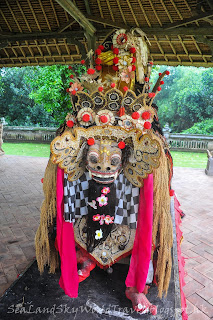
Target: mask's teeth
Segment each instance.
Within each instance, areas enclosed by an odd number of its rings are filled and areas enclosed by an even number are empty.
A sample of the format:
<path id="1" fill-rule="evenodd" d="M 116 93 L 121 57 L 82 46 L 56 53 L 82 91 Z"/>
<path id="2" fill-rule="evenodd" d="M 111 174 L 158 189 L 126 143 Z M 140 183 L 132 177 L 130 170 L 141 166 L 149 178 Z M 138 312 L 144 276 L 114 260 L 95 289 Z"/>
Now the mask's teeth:
<path id="1" fill-rule="evenodd" d="M 89 171 L 89 177 L 92 178 L 92 174 L 90 170 Z"/>
<path id="2" fill-rule="evenodd" d="M 117 171 L 114 177 L 115 181 L 117 179 L 118 175 L 118 171 Z"/>
<path id="3" fill-rule="evenodd" d="M 94 176 L 102 178 L 104 177 L 109 178 L 114 178 L 114 174 L 110 175 L 98 174 L 93 174 L 93 176 Z"/>

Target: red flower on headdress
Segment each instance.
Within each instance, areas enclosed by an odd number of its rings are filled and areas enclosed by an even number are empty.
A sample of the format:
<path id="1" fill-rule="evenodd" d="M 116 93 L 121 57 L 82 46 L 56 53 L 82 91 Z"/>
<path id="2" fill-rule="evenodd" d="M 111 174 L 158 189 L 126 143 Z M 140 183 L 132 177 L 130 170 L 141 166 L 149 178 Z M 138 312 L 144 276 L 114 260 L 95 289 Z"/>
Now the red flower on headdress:
<path id="1" fill-rule="evenodd" d="M 129 53 L 135 53 L 136 52 L 136 48 L 132 47 L 131 47 L 129 51 L 131 52 Z"/>
<path id="2" fill-rule="evenodd" d="M 91 68 L 90 67 L 87 71 L 88 74 L 94 74 L 95 72 L 95 70 Z"/>

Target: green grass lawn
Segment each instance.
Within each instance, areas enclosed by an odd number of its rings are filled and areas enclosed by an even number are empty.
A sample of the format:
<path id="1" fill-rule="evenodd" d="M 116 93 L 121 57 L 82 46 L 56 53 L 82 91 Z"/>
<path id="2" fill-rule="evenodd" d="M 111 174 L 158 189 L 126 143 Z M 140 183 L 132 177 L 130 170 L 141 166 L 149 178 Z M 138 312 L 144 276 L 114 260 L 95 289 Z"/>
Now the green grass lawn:
<path id="1" fill-rule="evenodd" d="M 25 143 L 3 143 L 3 151 L 4 149 L 6 155 L 19 155 L 23 156 L 44 157 L 49 157 L 50 151 L 50 145 L 48 144 Z M 174 166 L 184 167 L 199 168 L 205 169 L 206 167 L 207 161 L 207 157 L 206 153 L 197 153 L 187 152 L 171 151 L 174 163 Z"/>
<path id="2" fill-rule="evenodd" d="M 48 144 L 27 143 L 3 143 L 2 148 L 4 151 L 6 155 L 19 155 L 24 156 L 43 157 L 49 157 L 50 153 L 50 145 Z"/>
<path id="3" fill-rule="evenodd" d="M 174 166 L 180 167 L 184 167 L 199 168 L 205 169 L 207 164 L 207 154 L 205 153 L 187 152 L 175 151 L 171 151 L 171 152 L 173 159 Z"/>

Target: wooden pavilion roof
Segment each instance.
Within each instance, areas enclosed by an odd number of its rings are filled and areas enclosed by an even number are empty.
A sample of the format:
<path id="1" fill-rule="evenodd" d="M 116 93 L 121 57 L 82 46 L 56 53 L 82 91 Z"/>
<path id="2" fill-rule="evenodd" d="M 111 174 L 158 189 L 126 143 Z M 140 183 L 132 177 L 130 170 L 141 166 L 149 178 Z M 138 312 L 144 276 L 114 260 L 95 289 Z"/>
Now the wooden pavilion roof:
<path id="1" fill-rule="evenodd" d="M 139 27 L 146 33 L 151 44 L 150 51 L 150 59 L 156 64 L 198 66 L 213 67 L 213 0 L 207 0 L 80 0 L 0 0 L 0 67 L 5 67 L 35 65 L 70 64 L 79 62 L 86 54 L 88 50 L 100 44 L 107 34 L 115 28 L 126 28 Z"/>

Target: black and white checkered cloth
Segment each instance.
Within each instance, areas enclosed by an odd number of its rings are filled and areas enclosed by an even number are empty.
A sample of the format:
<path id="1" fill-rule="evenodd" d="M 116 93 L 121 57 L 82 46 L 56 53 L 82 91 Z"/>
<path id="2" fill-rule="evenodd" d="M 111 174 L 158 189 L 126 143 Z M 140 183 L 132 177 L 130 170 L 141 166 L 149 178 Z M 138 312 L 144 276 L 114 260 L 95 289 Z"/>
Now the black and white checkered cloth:
<path id="1" fill-rule="evenodd" d="M 122 172 L 115 181 L 116 189 L 116 197 L 115 216 L 114 223 L 128 225 L 130 228 L 135 229 L 137 225 L 137 220 L 139 201 L 139 188 L 132 185 L 126 178 Z M 88 202 L 88 189 L 90 177 L 88 172 L 85 172 L 78 180 L 74 181 L 68 181 L 68 175 L 64 173 L 64 217 L 65 221 L 70 222 L 75 222 L 75 218 L 80 218 L 84 215 L 88 214 L 87 204 Z"/>

